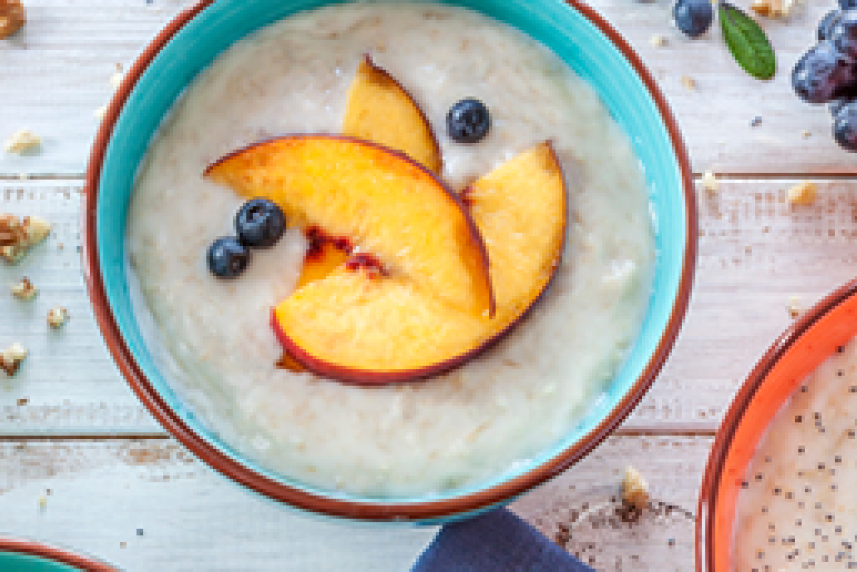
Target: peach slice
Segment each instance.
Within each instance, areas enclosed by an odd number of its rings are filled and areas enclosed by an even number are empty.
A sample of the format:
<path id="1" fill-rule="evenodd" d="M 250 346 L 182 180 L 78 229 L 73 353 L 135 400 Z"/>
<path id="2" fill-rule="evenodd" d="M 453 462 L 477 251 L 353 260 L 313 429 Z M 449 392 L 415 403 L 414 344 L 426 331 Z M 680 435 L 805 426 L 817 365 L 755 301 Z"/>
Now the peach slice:
<path id="1" fill-rule="evenodd" d="M 362 269 L 352 270 L 340 267 L 324 279 L 313 282 L 300 289 L 276 307 L 272 317 L 272 325 L 286 351 L 310 370 L 339 380 L 370 384 L 407 380 L 439 373 L 460 363 L 491 334 L 486 325 L 490 320 L 459 311 L 433 296 L 424 292 L 403 276 L 389 277 L 373 276 Z"/>
<path id="2" fill-rule="evenodd" d="M 358 251 L 374 254 L 388 272 L 405 276 L 425 290 L 462 310 L 478 315 L 493 316 L 494 306 L 485 248 L 477 229 L 458 197 L 428 170 L 402 154 L 365 140 L 331 135 L 300 135 L 276 139 L 254 145 L 224 157 L 206 170 L 206 175 L 215 181 L 229 186 L 244 197 L 265 197 L 279 204 L 289 219 L 305 226 L 316 225 L 331 235 L 348 237 Z"/>
<path id="3" fill-rule="evenodd" d="M 545 289 L 554 274 L 564 246 L 567 217 L 567 194 L 561 166 L 549 142 L 544 142 L 518 155 L 476 181 L 463 192 L 463 200 L 468 207 L 488 249 L 490 274 L 498 310 L 497 322 L 511 322 L 531 306 Z"/>
<path id="4" fill-rule="evenodd" d="M 374 384 L 405 381 L 442 373 L 466 361 L 496 340 L 522 319 L 547 287 L 558 266 L 563 251 L 567 214 L 566 189 L 561 167 L 550 145 L 546 142 L 515 157 L 469 187 L 464 196 L 478 225 L 484 229 L 493 280 L 498 297 L 497 314 L 492 320 L 457 311 L 403 276 L 389 277 L 340 266 L 329 275 L 298 290 L 274 309 L 271 325 L 289 354 L 314 372 L 347 382 Z"/>
<path id="5" fill-rule="evenodd" d="M 434 172 L 440 173 L 442 164 L 440 147 L 427 118 L 409 93 L 385 70 L 375 65 L 367 54 L 359 65 L 355 78 L 350 86 L 342 134 L 363 138 L 402 152 Z"/>

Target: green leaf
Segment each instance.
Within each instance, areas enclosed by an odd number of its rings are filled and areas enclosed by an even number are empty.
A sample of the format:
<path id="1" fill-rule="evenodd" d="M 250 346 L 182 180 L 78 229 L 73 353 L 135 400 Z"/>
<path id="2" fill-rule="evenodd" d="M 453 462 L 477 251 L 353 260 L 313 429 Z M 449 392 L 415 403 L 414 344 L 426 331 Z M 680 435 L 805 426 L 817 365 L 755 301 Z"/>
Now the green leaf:
<path id="1" fill-rule="evenodd" d="M 728 48 L 739 65 L 750 75 L 761 80 L 771 79 L 776 74 L 776 58 L 772 47 L 764 31 L 753 19 L 736 7 L 725 2 L 719 2 L 719 17 L 724 38 Z"/>

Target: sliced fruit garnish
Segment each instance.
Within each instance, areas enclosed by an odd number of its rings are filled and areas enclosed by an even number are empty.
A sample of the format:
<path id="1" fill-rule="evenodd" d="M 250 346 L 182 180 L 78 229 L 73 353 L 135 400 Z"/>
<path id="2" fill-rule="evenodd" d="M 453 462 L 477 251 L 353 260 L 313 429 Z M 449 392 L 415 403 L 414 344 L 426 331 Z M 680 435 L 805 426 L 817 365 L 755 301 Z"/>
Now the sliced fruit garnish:
<path id="1" fill-rule="evenodd" d="M 567 217 L 566 188 L 560 165 L 548 142 L 515 157 L 476 182 L 465 192 L 465 200 L 485 235 L 498 302 L 496 317 L 489 320 L 456 310 L 402 275 L 389 277 L 339 265 L 332 273 L 301 288 L 275 308 L 271 322 L 280 340 L 291 355 L 316 373 L 345 381 L 368 384 L 398 382 L 438 374 L 466 361 L 518 323 L 547 287 L 558 266 L 562 255 Z"/>
<path id="2" fill-rule="evenodd" d="M 310 370 L 340 380 L 367 384 L 400 381 L 437 374 L 461 363 L 489 337 L 492 331 L 485 326 L 491 321 L 459 311 L 432 295 L 425 293 L 404 277 L 373 276 L 361 269 L 351 270 L 341 267 L 324 279 L 315 281 L 300 289 L 277 306 L 272 317 L 272 325 L 286 351 Z"/>
<path id="3" fill-rule="evenodd" d="M 442 165 L 440 146 L 426 117 L 411 95 L 385 70 L 375 65 L 367 54 L 359 65 L 356 76 L 350 87 L 343 129 L 343 134 L 369 140 L 402 152 L 434 172 L 440 172 Z"/>
<path id="4" fill-rule="evenodd" d="M 545 142 L 518 155 L 476 181 L 463 192 L 463 198 L 480 232 L 488 250 L 490 274 L 498 310 L 497 321 L 507 321 L 518 316 L 534 302 L 545 289 L 555 271 L 563 250 L 567 219 L 567 194 L 561 166 L 550 144 Z"/>
<path id="5" fill-rule="evenodd" d="M 299 135 L 270 140 L 230 154 L 208 168 L 205 173 L 213 180 L 228 185 L 243 196 L 268 198 L 280 205 L 288 218 L 305 226 L 316 225 L 331 235 L 349 237 L 358 251 L 374 254 L 387 271 L 407 277 L 421 288 L 460 309 L 481 316 L 493 316 L 494 304 L 488 270 L 488 260 L 484 245 L 475 225 L 458 198 L 428 170 L 402 154 L 364 140 L 326 135 Z"/>

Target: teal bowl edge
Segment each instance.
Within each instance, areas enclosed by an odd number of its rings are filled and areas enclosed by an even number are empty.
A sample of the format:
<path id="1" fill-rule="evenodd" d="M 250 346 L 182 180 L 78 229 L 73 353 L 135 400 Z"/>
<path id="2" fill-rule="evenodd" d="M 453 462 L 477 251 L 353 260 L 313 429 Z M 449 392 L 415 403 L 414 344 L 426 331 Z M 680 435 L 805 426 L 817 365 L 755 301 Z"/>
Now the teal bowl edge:
<path id="1" fill-rule="evenodd" d="M 550 48 L 595 89 L 614 118 L 630 138 L 634 151 L 642 163 L 648 187 L 657 252 L 657 259 L 648 310 L 635 345 L 607 389 L 564 440 L 515 469 L 474 486 L 416 498 L 358 496 L 323 490 L 277 475 L 249 461 L 217 439 L 181 401 L 158 370 L 142 338 L 130 302 L 126 273 L 125 225 L 134 179 L 148 146 L 170 108 L 193 78 L 224 50 L 249 33 L 296 12 L 342 2 L 318 0 L 293 0 L 288 2 L 219 0 L 206 7 L 173 36 L 141 75 L 122 108 L 107 145 L 101 169 L 95 224 L 98 260 L 109 307 L 126 344 L 156 392 L 193 432 L 222 454 L 270 479 L 310 494 L 333 499 L 372 504 L 403 504 L 450 500 L 491 488 L 520 476 L 555 457 L 594 430 L 620 404 L 646 370 L 672 320 L 686 262 L 686 247 L 696 237 L 688 237 L 688 217 L 683 175 L 673 141 L 658 107 L 638 74 L 611 41 L 579 11 L 560 0 L 543 0 L 537 3 L 520 0 L 465 0 L 443 2 L 473 9 L 518 28 Z M 426 522 L 437 523 L 447 519 L 443 518 Z"/>

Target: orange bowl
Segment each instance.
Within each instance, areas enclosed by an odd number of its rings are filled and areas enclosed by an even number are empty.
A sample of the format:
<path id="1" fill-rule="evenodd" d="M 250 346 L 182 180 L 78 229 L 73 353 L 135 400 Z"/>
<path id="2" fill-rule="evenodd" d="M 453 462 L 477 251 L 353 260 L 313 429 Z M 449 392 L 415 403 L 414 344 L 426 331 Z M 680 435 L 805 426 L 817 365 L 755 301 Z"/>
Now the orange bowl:
<path id="1" fill-rule="evenodd" d="M 760 442 L 770 423 L 803 380 L 834 352 L 857 335 L 857 279 L 839 288 L 807 312 L 778 339 L 758 363 L 734 399 L 717 433 L 704 475 L 699 501 L 696 522 L 696 571 L 701 572 L 728 572 L 734 569 L 731 561 L 736 502 L 749 465 Z"/>

